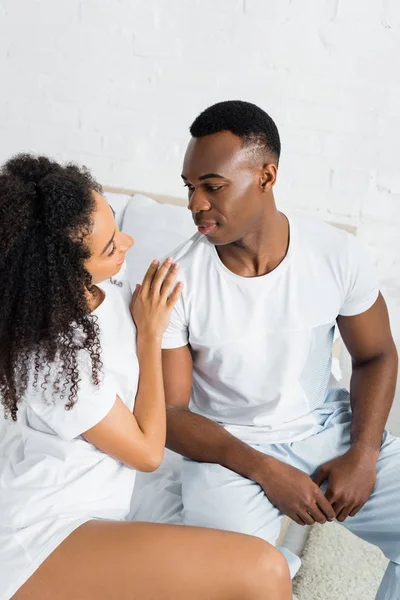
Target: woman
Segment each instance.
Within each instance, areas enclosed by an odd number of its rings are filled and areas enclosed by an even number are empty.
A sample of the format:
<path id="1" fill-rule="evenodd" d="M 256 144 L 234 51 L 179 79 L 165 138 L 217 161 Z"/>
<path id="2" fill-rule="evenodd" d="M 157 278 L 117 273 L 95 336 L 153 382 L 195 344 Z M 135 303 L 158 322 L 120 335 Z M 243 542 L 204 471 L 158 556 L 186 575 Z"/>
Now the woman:
<path id="1" fill-rule="evenodd" d="M 141 600 L 252 599 L 287 600 L 291 597 L 288 569 L 279 552 L 259 539 L 229 532 L 124 521 L 129 509 L 136 471 L 154 471 L 162 460 L 166 430 L 161 358 L 161 340 L 170 312 L 180 293 L 180 284 L 173 287 L 179 267 L 167 259 L 160 267 L 156 261 L 149 268 L 143 282 L 126 302 L 123 289 L 109 280 L 119 272 L 133 240 L 117 228 L 112 209 L 101 194 L 101 188 L 86 170 L 71 165 L 64 167 L 43 157 L 20 155 L 7 162 L 0 173 L 0 393 L 6 416 L 20 424 L 8 427 L 0 443 L 0 599 L 31 600 L 137 599 Z"/>

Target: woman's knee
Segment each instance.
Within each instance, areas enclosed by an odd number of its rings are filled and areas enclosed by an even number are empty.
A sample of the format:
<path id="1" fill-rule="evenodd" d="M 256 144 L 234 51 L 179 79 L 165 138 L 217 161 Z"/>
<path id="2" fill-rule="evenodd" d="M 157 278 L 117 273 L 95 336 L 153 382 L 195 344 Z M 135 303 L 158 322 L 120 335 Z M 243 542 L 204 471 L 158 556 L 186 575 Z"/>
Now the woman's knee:
<path id="1" fill-rule="evenodd" d="M 246 579 L 252 590 L 254 598 L 265 600 L 288 600 L 292 598 L 291 593 L 291 581 L 289 568 L 286 559 L 278 550 L 268 543 L 261 539 L 254 537 L 251 549 L 245 555 L 247 563 L 243 565 L 246 572 Z"/>

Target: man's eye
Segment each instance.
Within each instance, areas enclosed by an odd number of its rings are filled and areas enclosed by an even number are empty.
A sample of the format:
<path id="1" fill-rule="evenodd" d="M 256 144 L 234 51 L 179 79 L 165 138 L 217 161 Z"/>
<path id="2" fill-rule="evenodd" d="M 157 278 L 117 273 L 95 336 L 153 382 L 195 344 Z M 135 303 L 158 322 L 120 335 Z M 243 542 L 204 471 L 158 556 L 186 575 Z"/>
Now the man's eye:
<path id="1" fill-rule="evenodd" d="M 191 185 L 187 183 L 186 184 L 185 182 L 184 187 L 189 188 L 187 189 L 191 192 L 194 191 L 194 186 Z"/>
<path id="2" fill-rule="evenodd" d="M 211 192 L 215 192 L 221 189 L 222 189 L 223 186 L 219 186 L 207 185 L 206 187 L 207 191 Z"/>

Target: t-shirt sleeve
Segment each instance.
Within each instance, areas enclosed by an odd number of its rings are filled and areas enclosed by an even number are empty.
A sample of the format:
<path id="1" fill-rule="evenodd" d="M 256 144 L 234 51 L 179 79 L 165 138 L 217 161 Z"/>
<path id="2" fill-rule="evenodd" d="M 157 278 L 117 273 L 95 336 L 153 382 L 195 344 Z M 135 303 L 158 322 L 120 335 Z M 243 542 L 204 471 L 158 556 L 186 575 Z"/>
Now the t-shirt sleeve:
<path id="1" fill-rule="evenodd" d="M 173 308 L 169 324 L 164 334 L 162 342 L 162 349 L 172 349 L 182 347 L 187 345 L 189 340 L 188 323 L 185 314 L 182 295 Z"/>
<path id="2" fill-rule="evenodd" d="M 87 351 L 81 351 L 78 356 L 79 381 L 77 387 L 76 401 L 71 409 L 64 408 L 68 402 L 71 384 L 64 385 L 62 376 L 60 382 L 59 391 L 55 392 L 53 384 L 57 373 L 57 368 L 54 364 L 50 373 L 46 374 L 46 369 L 39 376 L 37 385 L 33 387 L 33 373 L 32 373 L 26 396 L 26 402 L 39 417 L 61 438 L 68 441 L 77 437 L 100 422 L 110 411 L 116 400 L 116 386 L 112 376 L 103 373 L 99 374 L 100 382 L 98 386 L 93 383 L 92 378 L 91 360 Z M 46 386 L 41 388 L 45 377 L 48 382 Z"/>
<path id="3" fill-rule="evenodd" d="M 353 235 L 347 235 L 347 252 L 346 263 L 344 271 L 344 299 L 339 314 L 343 316 L 351 316 L 363 313 L 371 307 L 375 302 L 379 294 L 379 286 L 376 271 L 365 248 Z"/>

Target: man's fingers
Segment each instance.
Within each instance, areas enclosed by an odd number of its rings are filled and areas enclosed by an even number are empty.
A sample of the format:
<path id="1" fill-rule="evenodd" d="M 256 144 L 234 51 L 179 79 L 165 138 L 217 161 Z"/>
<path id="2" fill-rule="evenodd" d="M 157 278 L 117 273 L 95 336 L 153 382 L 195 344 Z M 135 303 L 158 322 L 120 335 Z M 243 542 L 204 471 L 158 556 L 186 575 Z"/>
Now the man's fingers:
<path id="1" fill-rule="evenodd" d="M 302 512 L 299 515 L 304 523 L 304 524 L 309 525 L 313 525 L 315 522 L 315 520 L 313 516 L 306 511 Z"/>
<path id="2" fill-rule="evenodd" d="M 354 507 L 351 511 L 349 515 L 350 517 L 354 517 L 359 511 L 362 508 L 360 507 L 362 506 L 358 505 Z"/>
<path id="3" fill-rule="evenodd" d="M 301 517 L 297 514 L 292 514 L 294 515 L 288 515 L 289 517 L 299 525 L 301 526 L 305 526 L 306 524 Z"/>
<path id="4" fill-rule="evenodd" d="M 338 513 L 336 518 L 338 522 L 343 522 L 347 519 L 354 508 L 354 506 L 352 505 L 344 507 L 339 513 Z"/>
<path id="5" fill-rule="evenodd" d="M 328 499 L 328 496 L 324 496 L 321 491 L 319 498 L 318 497 L 316 502 L 319 508 L 322 512 L 327 518 L 329 520 L 334 520 L 336 516 L 336 513 L 333 506 L 331 504 Z"/>
<path id="6" fill-rule="evenodd" d="M 330 504 L 329 507 L 324 505 L 324 509 L 323 510 L 320 506 L 321 511 L 325 516 L 327 521 L 331 522 L 335 520 L 336 516 L 336 514 L 332 506 Z"/>
<path id="7" fill-rule="evenodd" d="M 338 501 L 332 503 L 332 508 L 334 509 L 336 517 L 335 516 L 336 520 L 338 516 L 341 512 L 343 510 L 346 508 L 346 503 L 343 501 L 342 500 L 338 500 Z"/>
<path id="8" fill-rule="evenodd" d="M 312 478 L 315 484 L 319 487 L 321 486 L 323 482 L 327 479 L 328 475 L 328 472 L 321 468 L 316 473 Z"/>
<path id="9" fill-rule="evenodd" d="M 329 485 L 328 488 L 327 488 L 324 496 L 327 501 L 332 505 L 333 505 L 334 494 L 333 491 Z"/>
<path id="10" fill-rule="evenodd" d="M 319 523 L 322 524 L 326 523 L 327 519 L 327 517 L 324 513 L 318 506 L 319 505 L 315 505 L 315 507 L 313 507 L 308 510 L 309 514 L 313 517 L 314 521 Z"/>

